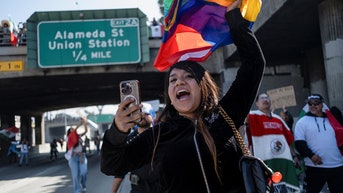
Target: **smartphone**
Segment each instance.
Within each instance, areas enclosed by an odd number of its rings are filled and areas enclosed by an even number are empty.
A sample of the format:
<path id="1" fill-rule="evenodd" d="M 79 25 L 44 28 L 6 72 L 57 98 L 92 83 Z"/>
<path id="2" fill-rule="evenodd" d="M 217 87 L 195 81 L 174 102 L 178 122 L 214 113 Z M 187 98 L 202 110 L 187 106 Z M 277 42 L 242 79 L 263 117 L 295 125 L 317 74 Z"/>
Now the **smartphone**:
<path id="1" fill-rule="evenodd" d="M 120 93 L 121 101 L 124 101 L 126 98 L 131 97 L 135 99 L 136 104 L 140 104 L 140 94 L 139 81 L 137 80 L 125 80 L 120 82 Z"/>
<path id="2" fill-rule="evenodd" d="M 137 80 L 126 80 L 120 82 L 120 97 L 121 101 L 123 101 L 129 97 L 131 97 L 135 99 L 135 104 L 139 104 L 141 103 L 140 94 L 140 88 L 139 81 Z M 138 122 L 141 120 L 137 120 L 134 122 Z M 132 105 L 132 104 L 133 103 L 129 104 Z M 138 113 L 140 113 L 139 111 Z"/>

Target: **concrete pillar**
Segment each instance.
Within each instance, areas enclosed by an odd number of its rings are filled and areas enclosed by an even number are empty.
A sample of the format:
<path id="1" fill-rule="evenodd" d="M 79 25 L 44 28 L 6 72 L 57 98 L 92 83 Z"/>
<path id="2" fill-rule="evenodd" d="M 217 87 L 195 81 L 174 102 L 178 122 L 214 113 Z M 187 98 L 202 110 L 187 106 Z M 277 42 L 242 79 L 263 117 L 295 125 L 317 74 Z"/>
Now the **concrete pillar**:
<path id="1" fill-rule="evenodd" d="M 326 100 L 325 103 L 328 103 L 327 87 L 326 76 L 323 57 L 322 51 L 323 50 L 319 47 L 308 50 L 306 50 L 304 62 L 303 66 L 304 70 L 305 89 L 308 86 L 310 93 L 307 94 L 321 94 L 324 98 Z"/>
<path id="2" fill-rule="evenodd" d="M 45 144 L 45 131 L 44 122 L 44 118 L 43 114 L 39 114 L 41 115 L 37 115 L 33 116 L 35 117 L 35 132 L 36 144 Z"/>
<path id="3" fill-rule="evenodd" d="M 20 130 L 21 128 L 21 139 L 22 141 L 25 137 L 30 143 L 31 145 L 32 141 L 32 135 L 31 120 L 31 116 L 27 115 L 21 115 L 20 117 L 21 125 Z"/>
<path id="4" fill-rule="evenodd" d="M 319 13 L 319 21 L 321 33 L 322 46 L 324 59 L 325 68 L 327 80 L 328 93 L 330 106 L 336 106 L 343 110 L 343 105 L 340 101 L 342 100 L 343 96 L 343 31 L 343 0 L 326 0 L 321 2 L 318 7 Z"/>

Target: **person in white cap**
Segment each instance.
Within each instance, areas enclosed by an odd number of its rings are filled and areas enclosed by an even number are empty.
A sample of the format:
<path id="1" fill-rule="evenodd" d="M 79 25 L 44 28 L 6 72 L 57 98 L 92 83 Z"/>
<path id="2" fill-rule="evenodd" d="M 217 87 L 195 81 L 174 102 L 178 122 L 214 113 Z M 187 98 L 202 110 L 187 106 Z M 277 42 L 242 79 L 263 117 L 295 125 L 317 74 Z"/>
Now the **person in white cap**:
<path id="1" fill-rule="evenodd" d="M 322 96 L 318 94 L 311 94 L 307 99 L 308 112 L 302 117 L 298 121 L 295 126 L 295 144 L 298 151 L 302 157 L 304 157 L 306 168 L 305 172 L 306 176 L 305 180 L 307 185 L 306 190 L 307 193 L 316 193 L 321 191 L 321 190 L 326 182 L 331 193 L 343 193 L 343 185 L 342 181 L 343 175 L 343 158 L 337 145 L 335 134 L 335 129 L 331 123 L 328 116 L 330 112 L 324 112 L 324 100 Z"/>

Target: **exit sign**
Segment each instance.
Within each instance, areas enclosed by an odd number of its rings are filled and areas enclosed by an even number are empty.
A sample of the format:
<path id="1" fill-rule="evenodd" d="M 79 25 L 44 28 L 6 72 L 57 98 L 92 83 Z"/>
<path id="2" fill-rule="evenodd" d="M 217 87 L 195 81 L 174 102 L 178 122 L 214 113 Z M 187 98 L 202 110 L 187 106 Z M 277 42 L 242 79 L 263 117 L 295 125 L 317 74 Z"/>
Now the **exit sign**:
<path id="1" fill-rule="evenodd" d="M 38 65 L 43 68 L 60 67 L 85 66 L 108 65 L 122 64 L 139 63 L 141 59 L 140 43 L 139 20 L 138 18 L 119 18 L 114 19 L 85 20 L 61 21 L 40 22 L 37 27 L 38 57 Z"/>

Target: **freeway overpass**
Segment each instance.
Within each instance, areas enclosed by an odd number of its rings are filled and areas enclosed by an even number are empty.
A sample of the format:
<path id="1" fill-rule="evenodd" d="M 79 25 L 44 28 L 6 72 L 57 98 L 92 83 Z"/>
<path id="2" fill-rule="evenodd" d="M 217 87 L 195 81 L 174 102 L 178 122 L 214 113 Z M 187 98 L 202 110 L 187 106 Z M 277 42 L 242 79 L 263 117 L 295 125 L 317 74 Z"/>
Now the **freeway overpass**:
<path id="1" fill-rule="evenodd" d="M 270 89 L 289 85 L 293 85 L 295 89 L 295 96 L 298 102 L 298 106 L 291 107 L 290 111 L 296 116 L 302 106 L 304 98 L 311 92 L 321 93 L 327 99 L 327 103 L 343 109 L 342 61 L 343 55 L 342 37 L 343 33 L 342 23 L 343 19 L 342 0 L 263 0 L 262 10 L 253 28 L 265 54 L 267 62 L 267 67 L 260 91 L 264 92 Z M 145 53 L 145 61 L 116 65 L 80 66 L 74 66 L 63 68 L 42 68 L 36 63 L 32 63 L 32 54 L 34 54 L 29 45 L 36 42 L 27 42 L 28 46 L 12 47 L 0 47 L 0 61 L 23 61 L 23 67 L 22 71 L 0 72 L 0 112 L 2 121 L 1 128 L 5 128 L 12 123 L 12 115 L 33 116 L 39 118 L 43 112 L 65 108 L 94 105 L 115 104 L 119 102 L 119 81 L 126 79 L 139 79 L 141 83 L 142 100 L 151 100 L 158 99 L 163 100 L 163 89 L 164 73 L 158 72 L 151 66 L 159 48 L 160 39 L 151 39 L 146 43 L 149 47 L 149 54 Z M 235 46 L 231 45 L 217 51 L 203 64 L 212 74 L 221 88 L 226 89 L 232 81 L 237 69 L 239 57 L 237 56 Z M 80 15 L 85 16 L 90 13 L 92 18 L 104 18 L 96 11 L 87 12 L 81 10 L 69 12 L 70 19 L 79 19 Z M 57 12 L 44 12 L 37 15 L 60 19 L 67 15 Z M 28 128 L 26 134 L 30 134 L 30 125 L 27 120 L 22 126 Z"/>

